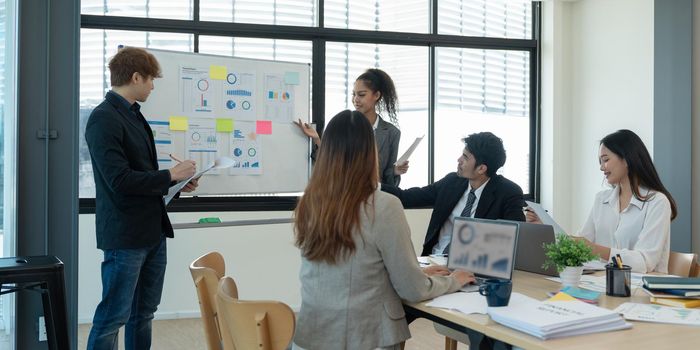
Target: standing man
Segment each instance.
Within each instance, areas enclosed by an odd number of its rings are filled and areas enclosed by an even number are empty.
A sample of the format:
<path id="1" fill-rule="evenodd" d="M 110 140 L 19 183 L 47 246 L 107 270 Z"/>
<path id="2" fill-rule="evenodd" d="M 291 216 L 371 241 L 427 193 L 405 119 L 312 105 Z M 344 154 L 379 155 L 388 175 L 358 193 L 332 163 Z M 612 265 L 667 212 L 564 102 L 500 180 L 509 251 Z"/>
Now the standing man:
<path id="1" fill-rule="evenodd" d="M 523 210 L 523 190 L 515 183 L 496 173 L 505 163 L 506 155 L 501 139 L 489 132 L 474 133 L 462 140 L 466 146 L 458 160 L 458 171 L 447 175 L 437 182 L 421 188 L 417 187 L 405 190 L 382 183 L 382 190 L 397 195 L 405 208 L 432 206 L 433 210 L 427 231 L 421 255 L 440 254 L 448 254 L 455 217 L 468 217 L 490 219 L 504 219 L 518 221 L 525 221 Z"/>
<path id="2" fill-rule="evenodd" d="M 85 135 L 91 157 L 96 188 L 96 225 L 97 247 L 105 252 L 101 268 L 102 286 L 102 300 L 96 309 L 87 349 L 116 349 L 119 328 L 125 324 L 125 349 L 149 349 L 151 344 L 151 321 L 160 302 L 167 260 L 165 237 L 173 237 L 173 230 L 167 214 L 163 198 L 171 185 L 194 175 L 196 169 L 194 161 L 186 160 L 167 170 L 158 170 L 155 146 L 152 130 L 141 113 L 139 102 L 145 102 L 154 87 L 153 79 L 161 77 L 160 67 L 155 57 L 144 49 L 127 47 L 119 50 L 109 63 L 112 90 L 107 93 L 104 101 L 93 110 L 87 124 Z M 182 191 L 190 192 L 197 187 L 197 181 L 192 181 Z"/>

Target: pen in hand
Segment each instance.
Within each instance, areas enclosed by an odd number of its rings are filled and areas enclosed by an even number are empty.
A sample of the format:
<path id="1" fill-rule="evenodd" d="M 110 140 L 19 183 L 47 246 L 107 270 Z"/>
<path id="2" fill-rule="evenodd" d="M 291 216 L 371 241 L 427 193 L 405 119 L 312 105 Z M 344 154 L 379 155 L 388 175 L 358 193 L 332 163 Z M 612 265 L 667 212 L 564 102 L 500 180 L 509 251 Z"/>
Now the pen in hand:
<path id="1" fill-rule="evenodd" d="M 181 163 L 184 161 L 180 159 L 172 154 L 169 154 L 169 157 L 173 160 L 179 162 L 177 163 Z"/>

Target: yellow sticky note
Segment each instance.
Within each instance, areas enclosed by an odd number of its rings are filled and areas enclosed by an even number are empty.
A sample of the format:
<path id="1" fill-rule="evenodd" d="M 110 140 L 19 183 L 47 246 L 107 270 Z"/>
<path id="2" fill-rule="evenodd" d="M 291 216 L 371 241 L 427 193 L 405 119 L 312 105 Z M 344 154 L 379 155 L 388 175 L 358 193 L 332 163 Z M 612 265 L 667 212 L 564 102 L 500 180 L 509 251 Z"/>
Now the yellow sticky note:
<path id="1" fill-rule="evenodd" d="M 216 131 L 219 132 L 233 132 L 233 129 L 234 123 L 232 119 L 216 119 Z"/>
<path id="2" fill-rule="evenodd" d="M 572 301 L 577 300 L 577 299 L 563 292 L 559 292 L 553 296 L 546 301 Z"/>
<path id="3" fill-rule="evenodd" d="M 227 67 L 225 66 L 214 65 L 210 65 L 210 71 L 209 75 L 211 79 L 216 80 L 225 80 L 227 77 Z"/>
<path id="4" fill-rule="evenodd" d="M 169 119 L 169 129 L 175 131 L 187 131 L 188 129 L 188 121 L 187 117 L 173 116 L 172 115 Z"/>

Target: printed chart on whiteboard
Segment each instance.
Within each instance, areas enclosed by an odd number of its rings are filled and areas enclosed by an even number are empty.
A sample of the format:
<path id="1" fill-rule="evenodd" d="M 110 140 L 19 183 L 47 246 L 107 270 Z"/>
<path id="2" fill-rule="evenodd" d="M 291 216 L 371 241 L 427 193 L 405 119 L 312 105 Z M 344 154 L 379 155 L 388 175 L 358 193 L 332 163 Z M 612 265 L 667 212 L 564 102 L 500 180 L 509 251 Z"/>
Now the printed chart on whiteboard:
<path id="1" fill-rule="evenodd" d="M 269 120 L 276 122 L 288 123 L 293 121 L 294 101 L 294 85 L 287 84 L 283 75 L 279 74 L 267 74 L 265 77 L 265 89 L 266 93 L 265 100 L 265 114 Z"/>
<path id="2" fill-rule="evenodd" d="M 223 82 L 222 95 L 223 106 L 222 107 L 223 115 L 236 117 L 237 120 L 256 120 L 256 114 L 255 101 L 256 97 L 255 90 L 256 76 L 254 72 L 229 72 Z"/>

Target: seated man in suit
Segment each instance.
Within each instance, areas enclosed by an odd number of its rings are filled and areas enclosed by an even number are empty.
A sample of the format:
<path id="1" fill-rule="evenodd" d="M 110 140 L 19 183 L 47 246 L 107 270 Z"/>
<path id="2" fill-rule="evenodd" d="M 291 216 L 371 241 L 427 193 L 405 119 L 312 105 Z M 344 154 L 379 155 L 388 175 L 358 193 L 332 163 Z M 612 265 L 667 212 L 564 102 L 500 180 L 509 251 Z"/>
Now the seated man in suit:
<path id="1" fill-rule="evenodd" d="M 506 156 L 502 140 L 490 132 L 482 132 L 469 135 L 464 141 L 465 147 L 458 161 L 458 171 L 447 175 L 439 181 L 421 188 L 417 187 L 405 190 L 390 185 L 382 184 L 382 190 L 397 195 L 405 208 L 432 206 L 433 210 L 427 231 L 421 255 L 440 254 L 448 254 L 452 231 L 455 217 L 467 217 L 491 219 L 503 219 L 519 221 L 525 221 L 523 210 L 523 190 L 513 182 L 495 172 L 505 164 Z"/>

